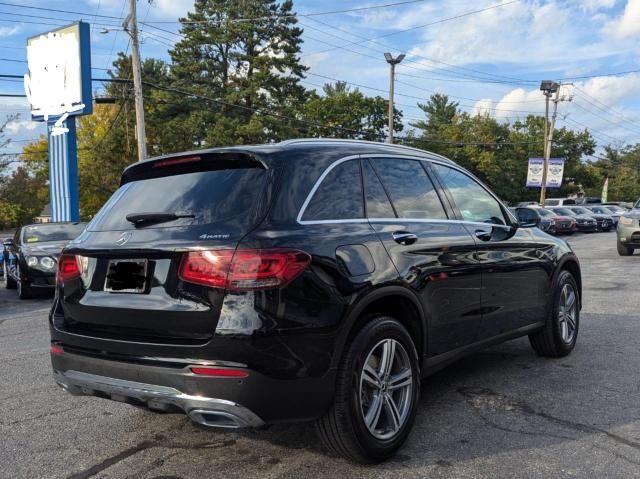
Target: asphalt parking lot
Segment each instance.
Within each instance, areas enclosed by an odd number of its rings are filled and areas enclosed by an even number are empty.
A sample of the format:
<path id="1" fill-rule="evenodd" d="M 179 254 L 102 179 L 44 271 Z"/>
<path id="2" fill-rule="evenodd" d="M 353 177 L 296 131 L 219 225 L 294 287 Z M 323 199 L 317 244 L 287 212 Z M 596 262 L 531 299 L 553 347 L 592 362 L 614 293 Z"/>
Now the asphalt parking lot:
<path id="1" fill-rule="evenodd" d="M 50 299 L 17 301 L 15 291 L 0 289 L 0 477 L 13 478 L 243 478 L 307 477 L 312 478 L 382 477 L 479 478 L 640 477 L 640 254 L 623 258 L 616 255 L 615 232 L 573 236 L 570 240 L 583 265 L 584 300 L 578 344 L 572 356 L 557 360 L 537 358 L 525 338 L 516 340 L 474 355 L 425 380 L 417 422 L 407 444 L 392 461 L 373 467 L 356 466 L 323 452 L 310 424 L 280 425 L 259 431 L 219 432 L 195 426 L 182 415 L 160 415 L 101 399 L 72 397 L 56 387 L 50 375 L 47 316 Z"/>

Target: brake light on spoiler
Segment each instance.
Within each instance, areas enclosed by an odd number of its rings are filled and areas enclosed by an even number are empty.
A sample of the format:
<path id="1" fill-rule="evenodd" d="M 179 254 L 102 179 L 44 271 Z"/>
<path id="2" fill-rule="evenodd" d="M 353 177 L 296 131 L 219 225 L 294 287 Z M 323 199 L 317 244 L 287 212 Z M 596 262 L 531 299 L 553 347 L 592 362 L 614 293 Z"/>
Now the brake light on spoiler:
<path id="1" fill-rule="evenodd" d="M 178 275 L 183 281 L 231 291 L 250 291 L 283 287 L 297 277 L 307 266 L 312 258 L 306 253 L 298 250 L 282 249 L 241 249 L 239 250 L 210 250 L 189 252 L 184 254 Z"/>

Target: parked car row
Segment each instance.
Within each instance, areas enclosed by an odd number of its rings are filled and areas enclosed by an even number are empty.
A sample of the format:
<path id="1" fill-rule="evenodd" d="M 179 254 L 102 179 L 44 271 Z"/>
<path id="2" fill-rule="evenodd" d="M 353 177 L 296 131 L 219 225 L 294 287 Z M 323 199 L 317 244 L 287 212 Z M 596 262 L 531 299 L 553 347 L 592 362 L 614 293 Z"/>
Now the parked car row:
<path id="1" fill-rule="evenodd" d="M 571 205 L 543 208 L 534 203 L 530 203 L 525 206 L 519 206 L 511 209 L 521 223 L 533 223 L 544 231 L 553 234 L 572 234 L 577 231 L 584 232 L 609 231 L 617 225 L 621 212 L 613 208 L 602 206 L 581 206 Z"/>

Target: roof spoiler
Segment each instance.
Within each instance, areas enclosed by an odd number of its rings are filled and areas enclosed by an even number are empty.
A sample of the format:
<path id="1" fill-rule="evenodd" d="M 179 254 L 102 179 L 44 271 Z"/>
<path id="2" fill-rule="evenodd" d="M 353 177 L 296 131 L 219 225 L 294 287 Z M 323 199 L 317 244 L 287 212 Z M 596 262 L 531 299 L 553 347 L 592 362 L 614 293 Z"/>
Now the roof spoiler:
<path id="1" fill-rule="evenodd" d="M 205 171 L 210 171 L 234 169 L 268 169 L 267 165 L 253 153 L 233 151 L 201 152 L 196 151 L 154 158 L 133 164 L 124 170 L 121 180 L 121 185 L 132 181 Z"/>

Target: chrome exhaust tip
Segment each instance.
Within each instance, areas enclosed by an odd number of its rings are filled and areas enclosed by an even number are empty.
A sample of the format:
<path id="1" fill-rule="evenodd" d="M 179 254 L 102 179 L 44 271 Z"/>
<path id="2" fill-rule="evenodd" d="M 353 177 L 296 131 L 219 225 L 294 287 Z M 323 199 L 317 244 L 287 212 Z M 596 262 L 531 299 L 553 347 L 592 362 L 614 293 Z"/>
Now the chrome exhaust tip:
<path id="1" fill-rule="evenodd" d="M 241 428 L 250 426 L 241 418 L 228 412 L 211 410 L 197 409 L 189 411 L 188 415 L 192 421 L 201 425 L 209 427 L 224 428 L 230 429 Z"/>

